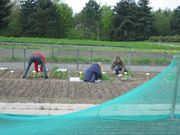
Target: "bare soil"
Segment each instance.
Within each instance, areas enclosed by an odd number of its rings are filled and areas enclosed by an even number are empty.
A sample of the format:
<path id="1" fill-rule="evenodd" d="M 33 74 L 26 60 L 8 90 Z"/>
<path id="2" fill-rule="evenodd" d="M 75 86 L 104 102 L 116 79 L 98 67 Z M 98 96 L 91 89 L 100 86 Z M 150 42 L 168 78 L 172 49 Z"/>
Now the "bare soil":
<path id="1" fill-rule="evenodd" d="M 149 77 L 147 77 L 146 73 L 142 72 L 141 73 L 137 72 L 134 72 L 133 80 L 122 80 L 117 76 L 111 73 L 107 73 L 112 77 L 112 82 L 104 81 L 97 83 L 75 82 L 71 82 L 68 80 L 62 80 L 51 78 L 47 80 L 41 79 L 43 78 L 35 79 L 29 79 L 25 80 L 21 78 L 23 71 L 21 70 L 16 70 L 12 74 L 10 70 L 7 70 L 3 72 L 1 70 L 0 75 L 0 102 L 20 102 L 49 103 L 80 103 L 93 104 L 97 104 L 105 102 L 125 93 L 130 90 L 142 84 L 146 81 L 155 76 L 158 73 L 150 73 Z"/>

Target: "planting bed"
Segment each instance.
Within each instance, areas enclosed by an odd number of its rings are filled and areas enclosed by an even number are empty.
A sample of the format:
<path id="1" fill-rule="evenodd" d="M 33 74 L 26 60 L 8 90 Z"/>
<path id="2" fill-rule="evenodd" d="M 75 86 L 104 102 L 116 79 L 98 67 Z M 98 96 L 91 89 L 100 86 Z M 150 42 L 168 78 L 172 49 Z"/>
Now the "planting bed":
<path id="1" fill-rule="evenodd" d="M 50 72 L 48 73 L 50 77 L 48 80 L 44 80 L 43 78 L 39 78 L 33 79 L 33 78 L 25 80 L 21 78 L 23 71 L 21 70 L 16 70 L 12 73 L 10 69 L 5 71 L 0 71 L 0 102 L 20 102 L 49 103 L 76 103 L 97 104 L 102 103 L 120 95 L 138 86 L 143 83 L 157 74 L 158 73 L 152 73 L 148 76 L 143 72 L 139 73 L 137 72 L 133 73 L 132 80 L 122 80 L 117 76 L 111 73 L 106 73 L 111 77 L 112 81 L 104 81 L 97 83 L 75 82 L 70 82 L 69 79 L 61 79 L 53 78 L 50 76 Z M 68 78 L 74 74 L 72 71 L 68 71 Z"/>

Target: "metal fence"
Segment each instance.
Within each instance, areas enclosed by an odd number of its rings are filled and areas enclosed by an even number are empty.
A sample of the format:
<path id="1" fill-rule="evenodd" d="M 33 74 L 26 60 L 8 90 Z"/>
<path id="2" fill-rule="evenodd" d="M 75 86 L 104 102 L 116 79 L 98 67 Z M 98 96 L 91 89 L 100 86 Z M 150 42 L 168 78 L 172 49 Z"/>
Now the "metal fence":
<path id="1" fill-rule="evenodd" d="M 75 64 L 77 69 L 79 68 L 79 64 L 88 64 L 96 62 L 102 62 L 106 64 L 111 64 L 114 59 L 116 56 L 120 56 L 127 66 L 129 67 L 132 65 L 166 65 L 170 63 L 174 54 L 170 52 L 167 50 L 160 51 L 154 50 L 140 50 L 130 49 L 119 47 L 104 47 L 86 46 L 64 45 L 50 45 L 28 46 L 22 45 L 18 46 L 12 44 L 7 47 L 1 47 L 0 52 L 0 58 L 1 66 L 5 65 L 5 63 L 11 63 L 12 68 L 16 62 L 21 63 L 21 68 L 25 68 L 27 62 L 32 52 L 37 51 L 43 54 L 49 63 L 64 63 Z"/>

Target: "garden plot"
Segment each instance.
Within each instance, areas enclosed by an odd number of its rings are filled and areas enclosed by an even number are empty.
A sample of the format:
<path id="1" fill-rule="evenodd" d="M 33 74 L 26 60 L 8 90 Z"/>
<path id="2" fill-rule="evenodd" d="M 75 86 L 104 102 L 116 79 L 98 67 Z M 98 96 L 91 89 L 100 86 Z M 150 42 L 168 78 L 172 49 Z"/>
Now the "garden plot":
<path id="1" fill-rule="evenodd" d="M 130 80 L 123 80 L 119 77 L 111 73 L 106 73 L 111 79 L 111 81 L 102 81 L 98 83 L 75 82 L 69 81 L 69 77 L 74 76 L 74 71 L 67 71 L 67 78 L 54 78 L 50 74 L 52 72 L 48 72 L 49 76 L 49 80 L 45 80 L 41 77 L 37 78 L 32 78 L 25 80 L 21 79 L 23 72 L 22 70 L 14 70 L 14 72 L 10 72 L 13 70 L 7 70 L 1 71 L 0 80 L 0 102 L 22 102 L 27 103 L 25 102 L 44 103 L 68 103 L 75 104 L 79 103 L 90 104 L 97 104 L 105 102 L 114 98 L 138 86 L 143 83 L 157 74 L 158 73 L 150 73 L 147 77 L 147 74 L 143 72 L 141 73 L 135 72 Z"/>

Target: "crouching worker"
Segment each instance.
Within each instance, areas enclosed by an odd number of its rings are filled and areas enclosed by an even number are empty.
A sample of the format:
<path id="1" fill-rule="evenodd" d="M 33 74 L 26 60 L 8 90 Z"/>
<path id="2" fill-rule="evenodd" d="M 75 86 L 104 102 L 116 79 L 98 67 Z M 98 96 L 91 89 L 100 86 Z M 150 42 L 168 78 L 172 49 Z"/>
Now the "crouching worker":
<path id="1" fill-rule="evenodd" d="M 117 56 L 112 64 L 111 68 L 113 72 L 113 73 L 118 74 L 120 74 L 122 72 L 127 71 L 126 68 L 125 64 L 123 62 L 119 56 Z"/>
<path id="2" fill-rule="evenodd" d="M 95 63 L 91 65 L 90 66 L 90 67 L 86 69 L 84 76 L 84 81 L 87 82 L 94 82 L 102 77 L 102 63 L 98 62 L 96 63 Z"/>
<path id="3" fill-rule="evenodd" d="M 25 70 L 23 77 L 23 79 L 25 79 L 30 67 L 32 64 L 33 63 L 34 63 L 34 67 L 36 72 L 38 73 L 39 72 L 38 69 L 38 65 L 40 65 L 40 72 L 44 72 L 44 79 L 48 79 L 46 67 L 45 62 L 46 64 L 46 60 L 43 55 L 38 52 L 33 52 L 31 56 L 30 57 L 29 62 L 28 60 L 28 64 Z"/>

